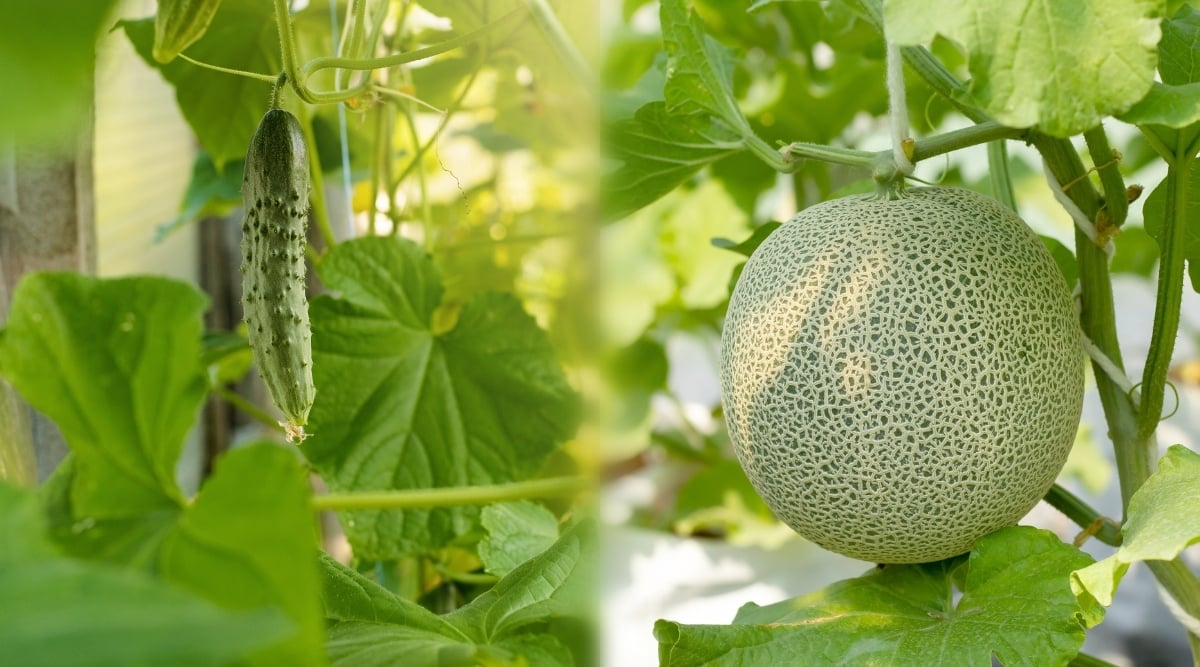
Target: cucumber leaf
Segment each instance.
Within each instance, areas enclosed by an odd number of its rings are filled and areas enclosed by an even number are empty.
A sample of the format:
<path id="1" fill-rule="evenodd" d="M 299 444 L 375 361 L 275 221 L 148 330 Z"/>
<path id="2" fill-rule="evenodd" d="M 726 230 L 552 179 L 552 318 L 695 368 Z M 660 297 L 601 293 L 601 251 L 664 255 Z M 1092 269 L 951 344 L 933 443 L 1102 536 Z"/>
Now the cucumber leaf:
<path id="1" fill-rule="evenodd" d="M 590 620 L 579 616 L 592 589 L 593 525 L 583 521 L 569 529 L 544 552 L 525 562 L 500 580 L 491 590 L 457 611 L 443 617 L 395 595 L 360 574 L 325 556 L 322 561 L 326 615 L 330 622 L 327 652 L 335 667 L 382 667 L 399 664 L 415 667 L 488 664 L 515 665 L 570 665 L 576 662 L 572 652 L 544 628 L 555 619 Z"/>
<path id="2" fill-rule="evenodd" d="M 0 373 L 33 405 L 57 424 L 75 455 L 77 473 L 70 492 L 77 512 L 93 518 L 113 518 L 178 507 L 183 500 L 174 475 L 186 432 L 192 425 L 206 393 L 206 381 L 200 361 L 201 319 L 207 300 L 195 288 L 175 281 L 146 277 L 103 280 L 72 273 L 29 274 L 15 289 L 8 325 L 0 339 Z"/>
<path id="3" fill-rule="evenodd" d="M 137 571 L 70 559 L 59 554 L 47 537 L 44 514 L 35 494 L 0 483 L 0 526 L 6 535 L 0 551 L 0 643 L 7 658 L 19 658 L 22 665 L 75 666 L 224 665 L 276 643 L 294 631 L 284 615 L 271 608 L 259 608 L 231 613 L 199 597 Z"/>
<path id="4" fill-rule="evenodd" d="M 478 544 L 478 554 L 487 572 L 501 576 L 508 574 L 519 565 L 543 552 L 557 540 L 559 533 L 557 517 L 542 505 L 529 501 L 518 501 L 490 505 L 482 509 L 481 522 L 487 534 Z"/>
<path id="5" fill-rule="evenodd" d="M 318 267 L 322 281 L 336 296 L 322 295 L 312 301 L 314 383 L 318 392 L 310 416 L 310 435 L 301 448 L 334 491 L 349 491 L 428 488 L 491 484 L 529 479 L 551 451 L 572 434 L 576 421 L 576 400 L 546 335 L 512 295 L 484 293 L 462 306 L 451 329 L 435 331 L 435 310 L 441 319 L 442 281 L 430 258 L 411 242 L 393 238 L 365 238 L 343 243 L 331 250 Z M 357 558 L 385 560 L 439 548 L 478 525 L 478 507 L 446 507 L 433 509 L 373 510 L 340 513 Z"/>

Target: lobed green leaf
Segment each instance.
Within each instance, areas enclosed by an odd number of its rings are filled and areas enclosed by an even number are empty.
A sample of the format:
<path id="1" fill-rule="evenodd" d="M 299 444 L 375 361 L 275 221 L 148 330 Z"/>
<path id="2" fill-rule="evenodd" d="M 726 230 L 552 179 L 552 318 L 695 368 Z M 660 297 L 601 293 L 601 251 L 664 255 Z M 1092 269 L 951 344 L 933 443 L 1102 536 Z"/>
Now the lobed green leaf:
<path id="1" fill-rule="evenodd" d="M 1064 665 L 1080 651 L 1086 627 L 1097 624 L 1102 613 L 1094 604 L 1076 602 L 1068 582 L 1069 573 L 1092 559 L 1048 532 L 1028 527 L 1011 527 L 982 538 L 968 555 L 928 564 L 883 567 L 798 598 L 762 607 L 750 603 L 740 610 L 731 626 L 692 626 L 660 620 L 655 628 L 662 665 L 817 664 L 862 665 L 917 665 L 965 667 L 990 667 L 994 654 L 1006 667 Z"/>
<path id="2" fill-rule="evenodd" d="M 1141 100 L 1153 84 L 1163 7 L 1159 0 L 1137 0 L 1119 3 L 1091 0 L 1075 3 L 1041 3 L 1030 0 L 995 0 L 949 4 L 935 0 L 885 0 L 883 6 L 887 37 L 899 44 L 928 44 L 939 34 L 960 44 L 968 53 L 972 95 L 994 119 L 1010 127 L 1038 126 L 1043 132 L 1060 137 L 1074 135 L 1098 124 L 1106 116 L 1122 113 Z"/>
<path id="3" fill-rule="evenodd" d="M 442 300 L 442 281 L 430 258 L 411 242 L 390 238 L 364 238 L 337 245 L 321 262 L 318 273 L 335 296 L 321 296 L 312 301 L 314 376 L 318 394 L 310 415 L 310 438 L 302 445 L 305 453 L 335 491 L 410 489 L 490 484 L 528 479 L 557 445 L 573 434 L 577 403 L 546 336 L 511 295 L 484 293 L 463 306 L 449 332 L 434 331 L 434 316 Z M 422 510 L 376 510 L 342 513 L 343 523 L 358 558 L 385 559 L 437 549 L 476 526 L 479 508 L 454 507 Z"/>
<path id="4" fill-rule="evenodd" d="M 8 325 L 0 339 L 0 372 L 29 402 L 58 424 L 75 455 L 77 472 L 70 491 L 77 512 L 95 518 L 113 518 L 160 509 L 173 509 L 183 502 L 174 475 L 186 431 L 191 427 L 207 388 L 200 360 L 201 313 L 207 301 L 194 287 L 165 279 L 144 277 L 103 280 L 72 273 L 42 273 L 26 276 L 15 290 Z"/>
<path id="5" fill-rule="evenodd" d="M 1200 455 L 1180 445 L 1173 445 L 1160 461 L 1158 469 L 1130 498 L 1126 520 L 1122 527 L 1122 545 L 1112 556 L 1072 573 L 1071 585 L 1082 604 L 1092 600 L 1106 606 L 1111 604 L 1119 584 L 1130 564 L 1139 561 L 1173 559 L 1189 546 L 1200 542 L 1200 513 L 1194 511 L 1200 501 Z"/>

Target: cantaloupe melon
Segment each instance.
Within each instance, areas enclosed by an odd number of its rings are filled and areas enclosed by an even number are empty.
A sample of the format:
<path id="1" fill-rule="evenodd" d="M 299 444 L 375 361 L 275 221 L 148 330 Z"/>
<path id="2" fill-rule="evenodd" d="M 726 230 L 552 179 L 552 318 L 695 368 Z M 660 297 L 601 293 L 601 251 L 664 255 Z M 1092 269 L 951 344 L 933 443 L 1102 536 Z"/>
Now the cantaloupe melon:
<path id="1" fill-rule="evenodd" d="M 768 237 L 747 262 L 732 295 L 722 335 L 721 378 L 725 416 L 735 450 L 751 482 L 776 515 L 804 537 L 829 550 L 876 563 L 928 562 L 964 553 L 979 537 L 1021 519 L 1049 489 L 1065 462 L 1076 433 L 1082 402 L 1085 360 L 1077 318 L 1065 279 L 1038 238 L 1014 213 L 997 202 L 969 190 L 942 187 L 910 189 L 898 198 L 851 196 L 808 207 Z"/>

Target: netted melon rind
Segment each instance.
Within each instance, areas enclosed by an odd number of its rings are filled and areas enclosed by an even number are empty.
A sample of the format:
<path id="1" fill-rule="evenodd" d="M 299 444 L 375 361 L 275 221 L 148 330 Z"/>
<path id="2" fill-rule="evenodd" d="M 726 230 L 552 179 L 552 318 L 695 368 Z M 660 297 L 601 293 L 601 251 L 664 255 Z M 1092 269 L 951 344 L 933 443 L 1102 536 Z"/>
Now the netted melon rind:
<path id="1" fill-rule="evenodd" d="M 1039 239 L 1009 209 L 972 191 L 955 188 L 917 188 L 895 201 L 866 196 L 846 197 L 807 208 L 775 231 L 748 260 L 731 298 L 722 338 L 721 381 L 726 419 L 735 450 L 752 483 L 778 517 L 807 539 L 842 555 L 880 563 L 929 562 L 966 552 L 979 537 L 1021 519 L 1044 495 L 1063 466 L 1075 436 L 1082 403 L 1084 358 L 1076 315 L 1065 281 Z"/>

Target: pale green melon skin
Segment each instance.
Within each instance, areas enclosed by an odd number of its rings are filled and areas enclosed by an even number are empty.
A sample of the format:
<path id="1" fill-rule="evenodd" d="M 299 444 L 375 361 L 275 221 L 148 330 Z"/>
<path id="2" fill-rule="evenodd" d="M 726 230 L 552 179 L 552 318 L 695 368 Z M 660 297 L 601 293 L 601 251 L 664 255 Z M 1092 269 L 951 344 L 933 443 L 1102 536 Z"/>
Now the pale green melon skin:
<path id="1" fill-rule="evenodd" d="M 726 420 L 735 450 L 748 477 L 775 514 L 804 537 L 829 550 L 854 558 L 880 563 L 930 562 L 962 554 L 981 536 L 1020 520 L 1048 490 L 1066 461 L 1081 413 L 1085 362 L 1077 316 L 1064 278 L 1036 235 L 1009 209 L 972 191 L 955 188 L 918 188 L 893 201 L 868 195 L 838 199 L 807 208 L 775 231 L 749 259 L 732 294 L 722 338 L 721 381 Z"/>

